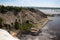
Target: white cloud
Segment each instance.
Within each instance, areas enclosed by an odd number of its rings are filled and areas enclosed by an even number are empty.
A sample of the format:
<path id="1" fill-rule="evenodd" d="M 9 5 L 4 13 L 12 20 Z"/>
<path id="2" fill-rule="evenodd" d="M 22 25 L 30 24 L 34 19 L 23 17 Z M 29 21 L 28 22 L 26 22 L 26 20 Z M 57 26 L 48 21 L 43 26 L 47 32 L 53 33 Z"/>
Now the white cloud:
<path id="1" fill-rule="evenodd" d="M 30 2 L 26 2 L 28 3 L 22 3 L 22 6 L 34 6 L 38 7 L 36 6 L 41 7 L 60 7 L 60 4 L 56 4 L 45 2 L 41 3 L 43 2 L 39 3 L 32 2 L 34 3 Z"/>
<path id="2" fill-rule="evenodd" d="M 60 3 L 57 4 L 56 2 L 55 4 L 56 0 L 55 1 L 54 3 L 52 0 L 51 1 L 49 0 L 43 1 L 45 0 L 15 0 L 11 2 L 6 3 L 8 2 L 2 3 L 0 3 L 0 6 L 2 4 L 7 5 L 20 6 L 28 6 L 41 7 L 60 7 Z M 49 1 L 50 1 L 50 2 L 49 3 Z"/>

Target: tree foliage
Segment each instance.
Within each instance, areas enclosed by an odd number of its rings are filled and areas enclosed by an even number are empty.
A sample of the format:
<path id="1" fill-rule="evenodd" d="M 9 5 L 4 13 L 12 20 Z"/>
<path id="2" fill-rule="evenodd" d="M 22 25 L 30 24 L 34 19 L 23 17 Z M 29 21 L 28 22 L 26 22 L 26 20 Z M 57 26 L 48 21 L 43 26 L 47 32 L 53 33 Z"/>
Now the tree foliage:
<path id="1" fill-rule="evenodd" d="M 29 10 L 33 12 L 34 11 L 36 11 L 36 9 L 28 7 L 18 7 L 14 6 L 16 7 L 12 6 L 6 6 L 0 5 L 0 12 L 3 13 L 4 13 L 8 11 L 20 12 L 22 9 L 27 10 Z"/>

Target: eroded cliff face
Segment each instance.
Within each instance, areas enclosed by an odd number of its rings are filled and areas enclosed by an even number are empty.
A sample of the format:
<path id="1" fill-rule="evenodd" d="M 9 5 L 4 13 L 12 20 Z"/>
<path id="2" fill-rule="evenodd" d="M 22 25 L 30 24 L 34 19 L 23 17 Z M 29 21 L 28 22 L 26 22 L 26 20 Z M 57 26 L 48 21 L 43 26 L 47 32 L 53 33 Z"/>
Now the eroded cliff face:
<path id="1" fill-rule="evenodd" d="M 15 17 L 12 11 L 9 11 L 4 14 L 0 13 L 0 17 L 3 19 L 3 23 L 6 24 L 10 24 L 14 22 L 16 18 L 16 15 Z"/>
<path id="2" fill-rule="evenodd" d="M 3 19 L 3 23 L 6 24 L 10 24 L 10 26 L 12 22 L 13 23 L 13 25 L 16 19 L 21 23 L 25 22 L 27 20 L 31 21 L 33 23 L 37 23 L 42 19 L 47 18 L 47 16 L 43 13 L 38 11 L 34 12 L 32 12 L 28 10 L 23 10 L 21 11 L 16 13 L 16 15 L 13 14 L 15 14 L 14 11 L 7 11 L 7 12 L 3 14 L 4 13 L 0 13 L 0 17 Z"/>
<path id="3" fill-rule="evenodd" d="M 15 36 L 15 37 L 17 36 L 20 35 L 19 33 L 20 33 L 20 31 L 22 30 L 21 27 L 23 28 L 24 32 L 26 29 L 30 29 L 31 27 L 42 28 L 42 25 L 44 25 L 45 21 L 47 21 L 47 16 L 42 12 L 38 10 L 33 10 L 32 11 L 28 9 L 27 10 L 23 8 L 22 10 L 19 11 L 19 12 L 13 10 L 13 11 L 11 10 L 10 11 L 9 10 L 5 12 L 0 12 L 0 18 L 2 18 L 3 21 L 2 21 L 2 24 L 0 24 L 0 28 L 2 28 L 3 27 L 3 29 L 5 29 L 10 32 L 10 33 L 12 36 Z M 26 24 L 26 21 L 29 21 L 30 24 L 29 24 L 28 23 Z M 15 26 L 16 26 L 16 27 L 18 30 L 15 29 Z M 21 26 L 21 24 L 25 26 Z M 16 20 L 18 23 L 16 23 Z M 33 25 L 31 26 L 31 24 Z M 27 26 L 27 25 L 29 25 Z M 1 10 L 0 11 L 1 11 Z M 15 25 L 16 24 L 16 25 Z M 31 26 L 31 27 L 30 26 Z M 18 28 L 17 27 L 18 27 Z"/>

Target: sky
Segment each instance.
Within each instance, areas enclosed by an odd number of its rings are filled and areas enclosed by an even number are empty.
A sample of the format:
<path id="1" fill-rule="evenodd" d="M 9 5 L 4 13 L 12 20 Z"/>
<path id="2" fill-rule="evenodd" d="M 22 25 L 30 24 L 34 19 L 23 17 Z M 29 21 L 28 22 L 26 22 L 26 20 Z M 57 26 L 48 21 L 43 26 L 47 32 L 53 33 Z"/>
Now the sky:
<path id="1" fill-rule="evenodd" d="M 60 0 L 0 0 L 0 5 L 11 6 L 20 6 L 33 7 L 60 7 Z"/>

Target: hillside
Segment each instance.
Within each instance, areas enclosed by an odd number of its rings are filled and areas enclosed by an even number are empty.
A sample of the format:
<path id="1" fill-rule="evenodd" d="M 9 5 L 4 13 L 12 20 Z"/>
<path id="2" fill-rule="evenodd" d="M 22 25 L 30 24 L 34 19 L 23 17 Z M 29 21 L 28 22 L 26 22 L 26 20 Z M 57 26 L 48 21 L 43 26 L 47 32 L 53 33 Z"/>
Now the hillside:
<path id="1" fill-rule="evenodd" d="M 41 30 L 42 26 L 42 24 L 43 26 L 46 21 L 47 21 L 47 17 L 46 14 L 45 14 L 42 12 L 38 10 L 33 8 L 30 8 L 26 7 L 28 8 L 24 7 L 19 7 L 7 6 L 8 7 L 4 6 L 0 6 L 0 28 L 6 29 L 9 30 L 10 33 L 10 29 L 11 30 L 15 29 L 13 30 L 17 29 L 18 30 L 22 30 L 26 31 L 30 29 L 32 27 L 40 28 Z"/>
<path id="2" fill-rule="evenodd" d="M 47 16 L 42 12 L 33 8 L 19 8 L 19 7 L 9 7 L 9 6 L 8 7 L 0 6 L 0 8 L 1 10 L 0 10 L 0 17 L 3 18 L 5 23 L 10 24 L 13 23 L 16 19 L 19 20 L 19 19 L 21 20 L 22 19 L 22 20 L 24 22 L 25 20 L 29 20 L 32 21 L 34 23 L 36 22 L 36 23 L 42 19 L 44 18 L 47 18 Z M 16 11 L 16 10 L 18 10 Z M 20 18 L 22 18 L 20 19 Z M 14 9 L 13 9 L 14 8 Z"/>

